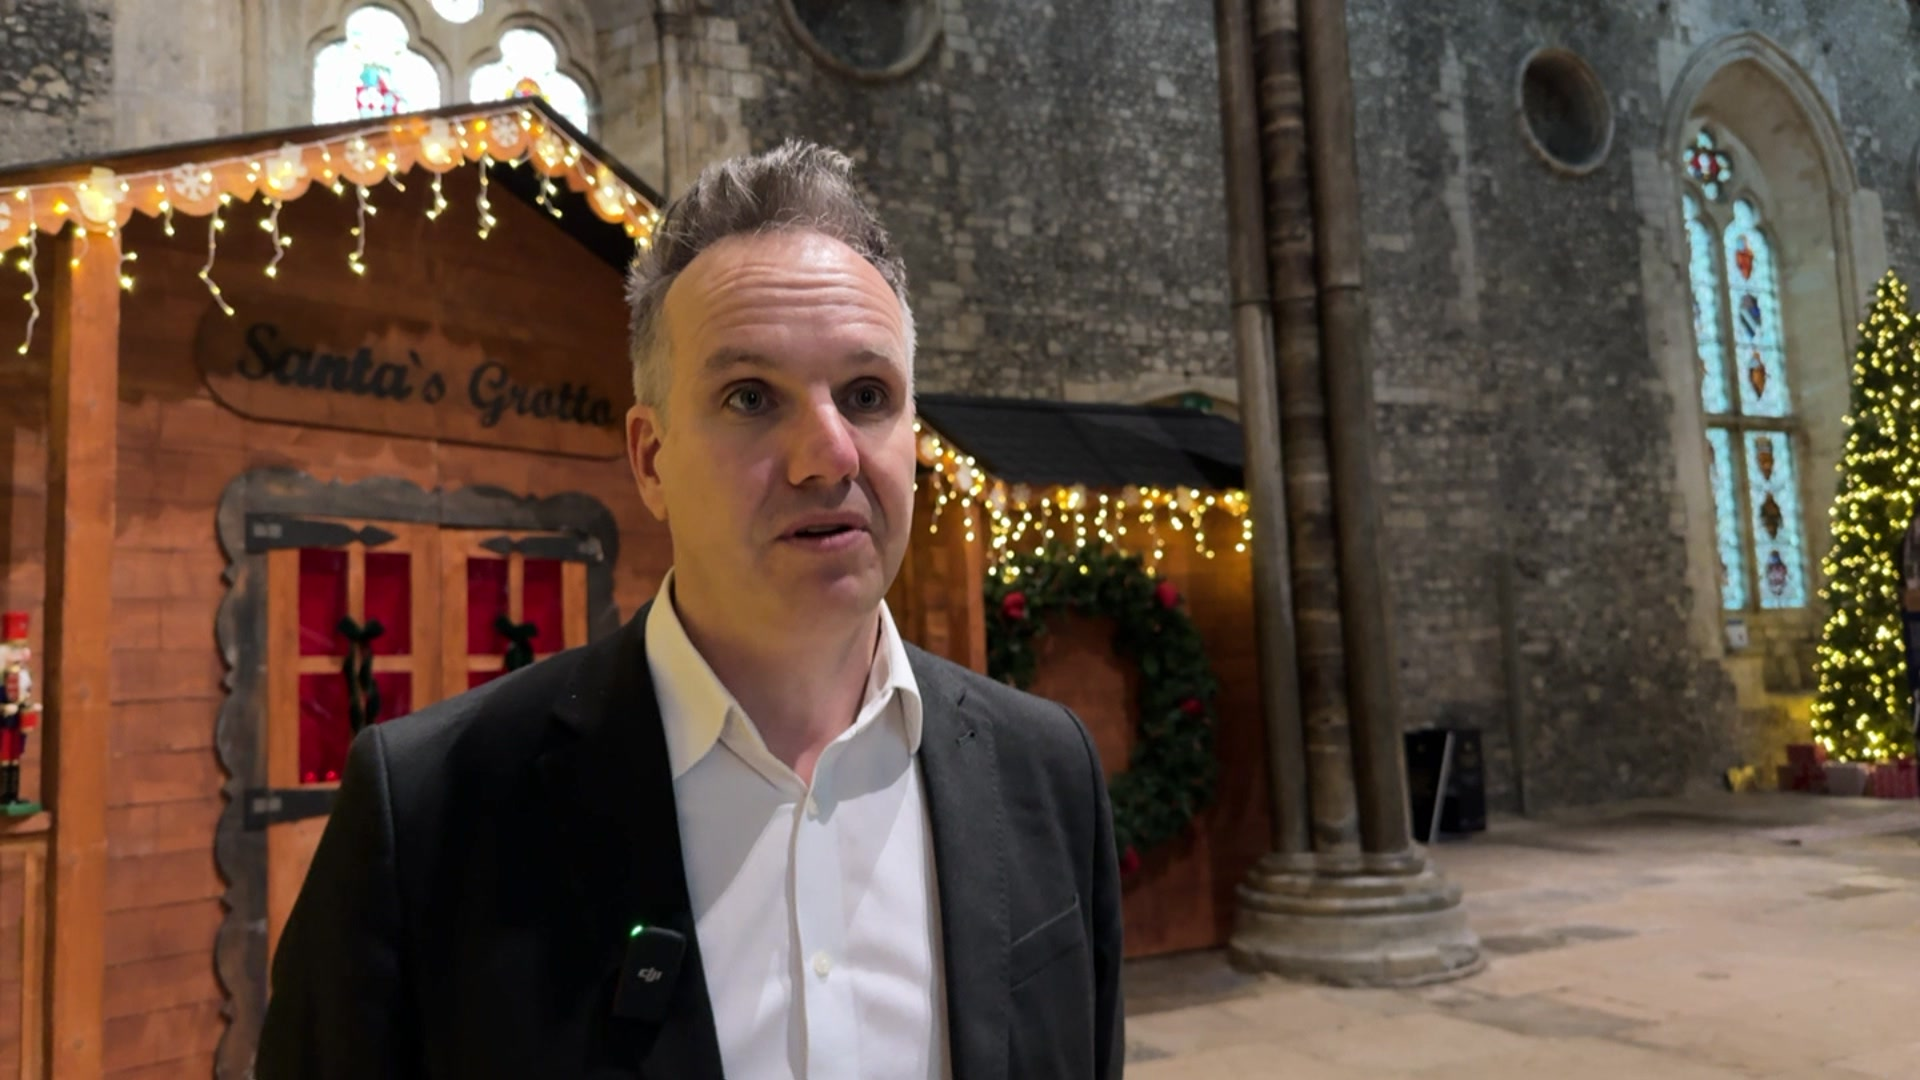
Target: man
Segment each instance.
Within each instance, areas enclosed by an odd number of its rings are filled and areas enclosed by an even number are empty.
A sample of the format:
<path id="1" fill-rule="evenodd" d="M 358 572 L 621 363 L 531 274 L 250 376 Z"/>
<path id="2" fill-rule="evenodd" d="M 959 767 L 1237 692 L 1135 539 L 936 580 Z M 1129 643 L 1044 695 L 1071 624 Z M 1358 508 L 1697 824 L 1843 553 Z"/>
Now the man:
<path id="1" fill-rule="evenodd" d="M 655 1080 L 1119 1078 L 1122 1067 L 1119 880 L 1102 768 L 1085 730 L 1070 713 L 902 644 L 883 601 L 909 541 L 915 462 L 912 396 L 913 327 L 902 264 L 839 153 L 795 143 L 711 168 L 671 207 L 631 279 L 635 405 L 628 418 L 629 455 L 642 500 L 670 529 L 676 563 L 654 599 L 619 632 L 357 737 L 329 825 L 280 942 L 256 1074 L 262 1079 L 646 1077 Z"/>

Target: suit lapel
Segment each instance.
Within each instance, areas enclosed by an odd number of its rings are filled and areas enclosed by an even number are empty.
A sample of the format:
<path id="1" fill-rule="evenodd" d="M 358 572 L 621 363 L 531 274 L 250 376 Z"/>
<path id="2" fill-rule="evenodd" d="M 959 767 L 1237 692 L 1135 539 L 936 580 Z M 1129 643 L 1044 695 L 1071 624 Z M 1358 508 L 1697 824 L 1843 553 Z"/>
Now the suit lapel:
<path id="1" fill-rule="evenodd" d="M 943 956 L 953 1076 L 960 1080 L 1005 1080 L 1007 1073 L 1009 954 L 1010 943 L 1004 813 L 990 717 L 966 707 L 964 687 L 926 653 L 910 646 L 908 650 L 923 702 L 923 735 L 919 754 L 927 792 L 943 937 Z"/>
<path id="2" fill-rule="evenodd" d="M 589 963 L 605 969 L 606 1011 L 593 1021 L 605 1029 L 611 1066 L 641 1067 L 641 1075 L 656 1080 L 703 1080 L 723 1075 L 718 1042 L 688 895 L 671 771 L 661 718 L 646 658 L 644 630 L 649 604 L 615 633 L 589 646 L 553 714 L 568 734 L 538 762 L 539 775 L 560 811 L 557 839 L 573 872 L 569 884 L 584 922 L 578 939 Z M 669 1013 L 659 1025 L 613 1017 L 611 1004 L 631 926 L 638 922 L 677 928 L 688 940 Z"/>

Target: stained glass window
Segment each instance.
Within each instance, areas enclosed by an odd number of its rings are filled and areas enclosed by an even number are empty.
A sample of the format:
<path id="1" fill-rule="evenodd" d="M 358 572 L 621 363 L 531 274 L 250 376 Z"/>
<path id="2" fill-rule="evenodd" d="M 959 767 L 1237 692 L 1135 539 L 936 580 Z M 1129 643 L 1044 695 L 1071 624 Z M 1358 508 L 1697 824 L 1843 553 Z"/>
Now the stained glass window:
<path id="1" fill-rule="evenodd" d="M 434 10 L 444 19 L 457 24 L 466 23 L 479 15 L 483 7 L 483 0 L 432 0 Z"/>
<path id="2" fill-rule="evenodd" d="M 1684 154 L 1687 174 L 1701 189 L 1707 199 L 1716 201 L 1720 199 L 1725 187 L 1732 180 L 1732 166 L 1730 157 L 1718 148 L 1715 138 L 1709 129 L 1702 128 Z"/>
<path id="3" fill-rule="evenodd" d="M 1735 202 L 1733 221 L 1724 232 L 1732 314 L 1734 353 L 1739 374 L 1741 413 L 1752 416 L 1785 417 L 1790 413 L 1780 333 L 1780 312 L 1773 260 L 1766 236 L 1759 228 L 1759 215 L 1750 201 Z"/>
<path id="4" fill-rule="evenodd" d="M 1808 603 L 1804 530 L 1793 451 L 1795 433 L 1782 423 L 1792 418 L 1775 254 L 1756 203 L 1731 191 L 1733 161 L 1711 130 L 1703 129 L 1683 151 L 1681 164 L 1691 190 L 1682 197 L 1696 356 L 1701 378 L 1701 404 L 1708 417 L 1709 468 L 1723 606 L 1729 610 L 1799 608 Z"/>
<path id="5" fill-rule="evenodd" d="M 1689 251 L 1689 265 L 1696 350 L 1701 370 L 1701 394 L 1703 407 L 1710 415 L 1730 412 L 1723 348 L 1720 335 L 1721 315 L 1721 288 L 1717 257 L 1710 224 L 1701 218 L 1698 204 L 1690 195 L 1683 198 Z"/>
<path id="6" fill-rule="evenodd" d="M 1742 533 L 1734 479 L 1736 466 L 1730 431 L 1724 428 L 1709 428 L 1707 433 L 1710 479 L 1714 504 L 1720 584 L 1724 607 L 1735 610 L 1744 609 L 1748 604 L 1745 544 Z"/>
<path id="7" fill-rule="evenodd" d="M 1745 435 L 1750 514 L 1760 581 L 1760 606 L 1764 608 L 1797 608 L 1805 605 L 1803 529 L 1792 443 L 1783 432 L 1747 431 Z"/>
<path id="8" fill-rule="evenodd" d="M 585 91 L 575 79 L 559 71 L 557 50 L 549 37 L 536 30 L 515 27 L 502 33 L 499 44 L 501 57 L 498 61 L 480 66 L 473 71 L 469 86 L 470 99 L 477 102 L 540 96 L 583 132 L 588 130 L 590 109 Z"/>
<path id="9" fill-rule="evenodd" d="M 328 123 L 435 108 L 442 103 L 440 77 L 428 58 L 409 48 L 410 36 L 402 19 L 384 7 L 369 5 L 354 10 L 345 21 L 345 39 L 326 46 L 316 56 L 313 69 L 313 122 Z"/>

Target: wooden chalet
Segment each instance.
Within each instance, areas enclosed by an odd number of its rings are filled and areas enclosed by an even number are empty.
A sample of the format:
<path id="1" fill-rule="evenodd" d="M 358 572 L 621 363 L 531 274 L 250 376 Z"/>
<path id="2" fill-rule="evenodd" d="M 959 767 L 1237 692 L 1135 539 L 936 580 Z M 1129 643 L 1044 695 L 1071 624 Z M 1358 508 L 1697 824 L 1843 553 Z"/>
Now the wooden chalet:
<path id="1" fill-rule="evenodd" d="M 639 504 L 624 456 L 624 414 L 631 403 L 622 272 L 656 220 L 657 195 L 541 102 L 517 101 L 253 136 L 0 172 L 0 243 L 14 281 L 0 308 L 0 376 L 0 607 L 29 611 L 47 719 L 28 749 L 25 789 L 48 809 L 5 821 L 0 837 L 0 1076 L 246 1077 L 266 999 L 268 958 L 323 825 L 356 706 L 387 719 L 494 678 L 517 640 L 542 656 L 611 629 L 651 595 L 670 558 L 666 534 Z"/>
<path id="2" fill-rule="evenodd" d="M 0 820 L 0 1077 L 247 1077 L 266 1001 L 268 960 L 325 822 L 354 720 L 383 721 L 485 682 L 530 651 L 535 659 L 613 630 L 652 596 L 671 559 L 667 535 L 638 501 L 624 456 L 623 417 L 631 400 L 622 273 L 657 221 L 658 195 L 543 104 L 525 100 L 0 171 L 0 247 L 17 284 L 0 302 L 0 608 L 27 611 L 47 719 L 27 750 L 24 789 L 46 809 Z M 1231 422 L 1187 410 L 1054 405 L 926 396 L 919 534 L 890 600 L 909 639 L 984 671 L 982 593 L 994 521 L 1027 505 L 1043 515 L 1088 490 L 1206 493 L 1203 518 L 1219 550 L 1140 530 L 1126 543 L 1163 548 L 1155 567 L 1184 585 L 1222 681 L 1219 798 L 1186 840 L 1152 854 L 1128 886 L 1128 950 L 1135 955 L 1222 944 L 1231 930 L 1233 889 L 1268 842 L 1248 555 L 1235 547 L 1240 434 Z M 1127 761 L 1137 674 L 1115 659 L 1096 625 L 1056 627 L 1037 691 L 1070 703 L 1094 728 L 1107 761 Z M 962 466 L 989 474 L 997 494 L 974 506 L 956 484 Z"/>

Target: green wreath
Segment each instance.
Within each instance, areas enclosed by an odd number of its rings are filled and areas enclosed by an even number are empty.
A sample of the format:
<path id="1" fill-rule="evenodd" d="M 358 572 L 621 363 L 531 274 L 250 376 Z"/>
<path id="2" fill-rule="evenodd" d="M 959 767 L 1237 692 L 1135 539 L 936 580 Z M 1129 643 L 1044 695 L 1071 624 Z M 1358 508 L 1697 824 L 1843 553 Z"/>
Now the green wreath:
<path id="1" fill-rule="evenodd" d="M 989 575 L 985 586 L 988 675 L 1020 688 L 1031 686 L 1037 657 L 1035 645 L 1051 615 L 1068 611 L 1115 620 L 1114 650 L 1138 663 L 1142 676 L 1139 695 L 1140 740 L 1135 744 L 1127 769 L 1109 782 L 1116 846 L 1124 875 L 1138 870 L 1140 853 L 1181 835 L 1213 798 L 1218 767 L 1214 749 L 1212 703 L 1218 688 L 1204 646 L 1174 583 L 1149 576 L 1140 557 L 1096 545 L 1071 550 L 1056 541 L 1039 552 L 1009 556 Z"/>

